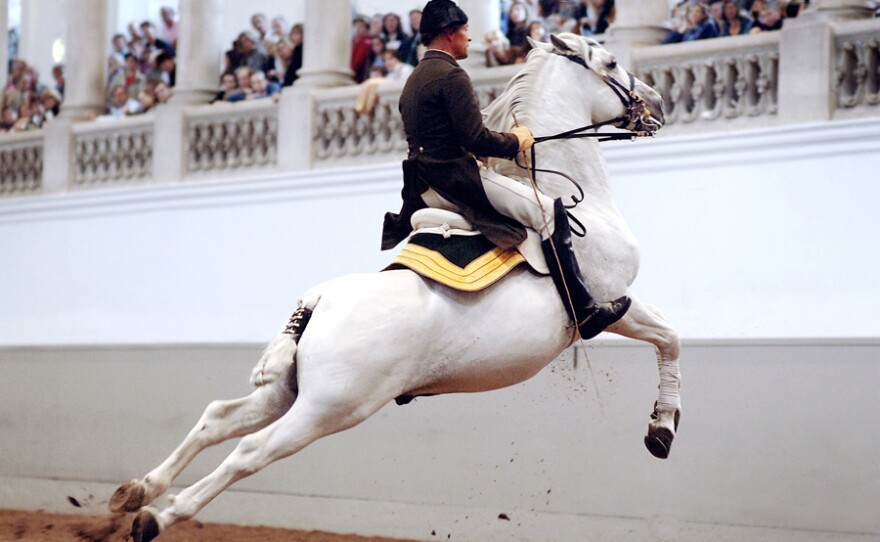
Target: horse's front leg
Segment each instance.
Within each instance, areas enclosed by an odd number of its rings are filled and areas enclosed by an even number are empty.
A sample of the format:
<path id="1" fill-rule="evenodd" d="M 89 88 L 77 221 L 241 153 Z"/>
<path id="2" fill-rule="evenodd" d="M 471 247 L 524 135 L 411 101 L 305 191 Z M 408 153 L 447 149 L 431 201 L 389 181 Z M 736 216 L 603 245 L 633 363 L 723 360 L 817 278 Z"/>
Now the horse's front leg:
<path id="1" fill-rule="evenodd" d="M 289 411 L 275 422 L 256 432 L 242 438 L 235 450 L 212 473 L 175 496 L 169 496 L 170 505 L 161 511 L 148 507 L 141 510 L 136 516 L 132 526 L 132 538 L 134 542 L 148 542 L 177 522 L 191 518 L 219 494 L 235 482 L 261 470 L 276 460 L 292 455 L 319 438 L 353 427 L 368 417 L 390 400 L 391 396 L 381 399 L 374 396 L 363 402 L 348 400 L 330 400 L 325 397 L 319 400 L 308 398 L 301 394 Z"/>
<path id="2" fill-rule="evenodd" d="M 659 388 L 659 395 L 654 407 L 644 441 L 647 448 L 656 457 L 663 459 L 668 457 L 672 442 L 677 431 L 681 410 L 681 400 L 680 396 L 681 378 L 679 365 L 680 343 L 678 335 L 656 308 L 645 304 L 632 295 L 632 306 L 622 320 L 610 327 L 608 331 L 631 338 L 650 342 L 655 346 L 660 379 Z"/>
<path id="3" fill-rule="evenodd" d="M 282 379 L 259 388 L 249 395 L 235 400 L 217 401 L 210 403 L 197 423 L 182 442 L 167 459 L 140 480 L 133 480 L 119 487 L 108 502 L 111 512 L 133 512 L 150 503 L 163 494 L 182 471 L 202 450 L 231 438 L 239 437 L 256 431 L 276 420 L 291 408 L 296 396 L 286 383 L 286 379 Z"/>

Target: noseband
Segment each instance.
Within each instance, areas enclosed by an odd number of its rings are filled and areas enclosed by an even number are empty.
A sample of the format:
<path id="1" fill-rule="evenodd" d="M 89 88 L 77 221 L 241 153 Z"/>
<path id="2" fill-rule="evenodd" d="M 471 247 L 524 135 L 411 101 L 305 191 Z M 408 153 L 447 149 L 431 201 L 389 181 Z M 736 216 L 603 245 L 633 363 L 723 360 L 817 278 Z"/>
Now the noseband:
<path id="1" fill-rule="evenodd" d="M 566 210 L 574 208 L 584 199 L 585 194 L 579 183 L 571 177 L 560 171 L 536 168 L 536 154 L 535 145 L 541 142 L 564 139 L 597 138 L 599 142 L 614 140 L 633 140 L 638 137 L 654 136 L 652 131 L 634 129 L 645 124 L 652 116 L 643 99 L 635 93 L 635 77 L 631 72 L 627 72 L 629 80 L 629 88 L 610 75 L 606 70 L 600 74 L 601 78 L 617 95 L 624 107 L 624 113 L 616 118 L 548 136 L 535 137 L 531 152 L 531 163 L 528 167 L 516 162 L 519 167 L 530 170 L 532 180 L 538 172 L 558 175 L 568 179 L 577 189 L 580 195 L 571 197 L 573 203 L 565 206 Z M 586 228 L 575 216 L 568 212 L 569 219 L 578 227 L 572 229 L 572 233 L 580 237 L 586 236 Z M 590 131 L 608 125 L 612 125 L 626 131 L 614 133 L 599 133 Z M 570 60 L 582 66 L 588 70 L 593 71 L 581 56 L 563 55 Z"/>

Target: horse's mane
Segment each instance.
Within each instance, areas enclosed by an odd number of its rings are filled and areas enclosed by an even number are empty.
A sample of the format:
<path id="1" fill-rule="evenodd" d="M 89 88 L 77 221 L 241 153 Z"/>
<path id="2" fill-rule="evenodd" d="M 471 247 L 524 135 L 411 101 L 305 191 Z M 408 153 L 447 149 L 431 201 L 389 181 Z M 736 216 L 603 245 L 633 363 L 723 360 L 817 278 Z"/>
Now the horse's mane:
<path id="1" fill-rule="evenodd" d="M 534 87 L 533 80 L 543 67 L 552 54 L 539 48 L 534 48 L 528 53 L 527 60 L 522 70 L 515 75 L 508 83 L 503 93 L 496 98 L 483 112 L 484 123 L 492 129 L 501 131 L 508 130 L 514 125 L 514 115 L 518 124 L 530 127 L 533 123 L 531 102 Z"/>

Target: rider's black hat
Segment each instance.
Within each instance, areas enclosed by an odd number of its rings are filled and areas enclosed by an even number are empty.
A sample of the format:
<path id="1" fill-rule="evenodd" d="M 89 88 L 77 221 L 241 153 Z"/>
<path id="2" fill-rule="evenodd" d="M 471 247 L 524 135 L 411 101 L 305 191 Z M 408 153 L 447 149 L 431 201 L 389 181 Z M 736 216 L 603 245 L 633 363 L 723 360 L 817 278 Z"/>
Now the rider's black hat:
<path id="1" fill-rule="evenodd" d="M 422 16 L 419 29 L 423 36 L 436 36 L 441 33 L 444 29 L 454 26 L 467 24 L 468 18 L 464 11 L 460 8 L 451 0 L 430 0 L 425 6 L 422 12 Z"/>

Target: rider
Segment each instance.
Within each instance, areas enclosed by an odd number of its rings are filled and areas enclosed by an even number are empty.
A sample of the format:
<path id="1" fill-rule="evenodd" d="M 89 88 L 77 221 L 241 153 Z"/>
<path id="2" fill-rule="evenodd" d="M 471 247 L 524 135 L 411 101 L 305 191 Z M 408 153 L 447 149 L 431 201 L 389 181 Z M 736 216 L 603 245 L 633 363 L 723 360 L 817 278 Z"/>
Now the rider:
<path id="1" fill-rule="evenodd" d="M 400 97 L 399 107 L 409 148 L 408 158 L 403 162 L 404 186 L 402 191 L 403 205 L 399 214 L 386 213 L 381 249 L 392 248 L 409 234 L 411 215 L 420 208 L 437 207 L 460 213 L 496 245 L 503 249 L 514 247 L 526 239 L 525 226 L 541 233 L 543 251 L 554 282 L 569 315 L 576 322 L 582 339 L 590 339 L 621 318 L 629 307 L 630 299 L 625 296 L 608 303 L 596 303 L 590 294 L 581 274 L 572 245 L 570 226 L 561 199 L 554 200 L 479 164 L 474 156 L 487 156 L 511 159 L 532 146 L 534 139 L 528 127 L 514 127 L 510 133 L 493 132 L 483 125 L 481 112 L 469 76 L 455 61 L 468 58 L 468 16 L 451 0 L 430 0 L 423 9 L 420 30 L 422 42 L 428 48 L 423 58 L 408 79 Z"/>

